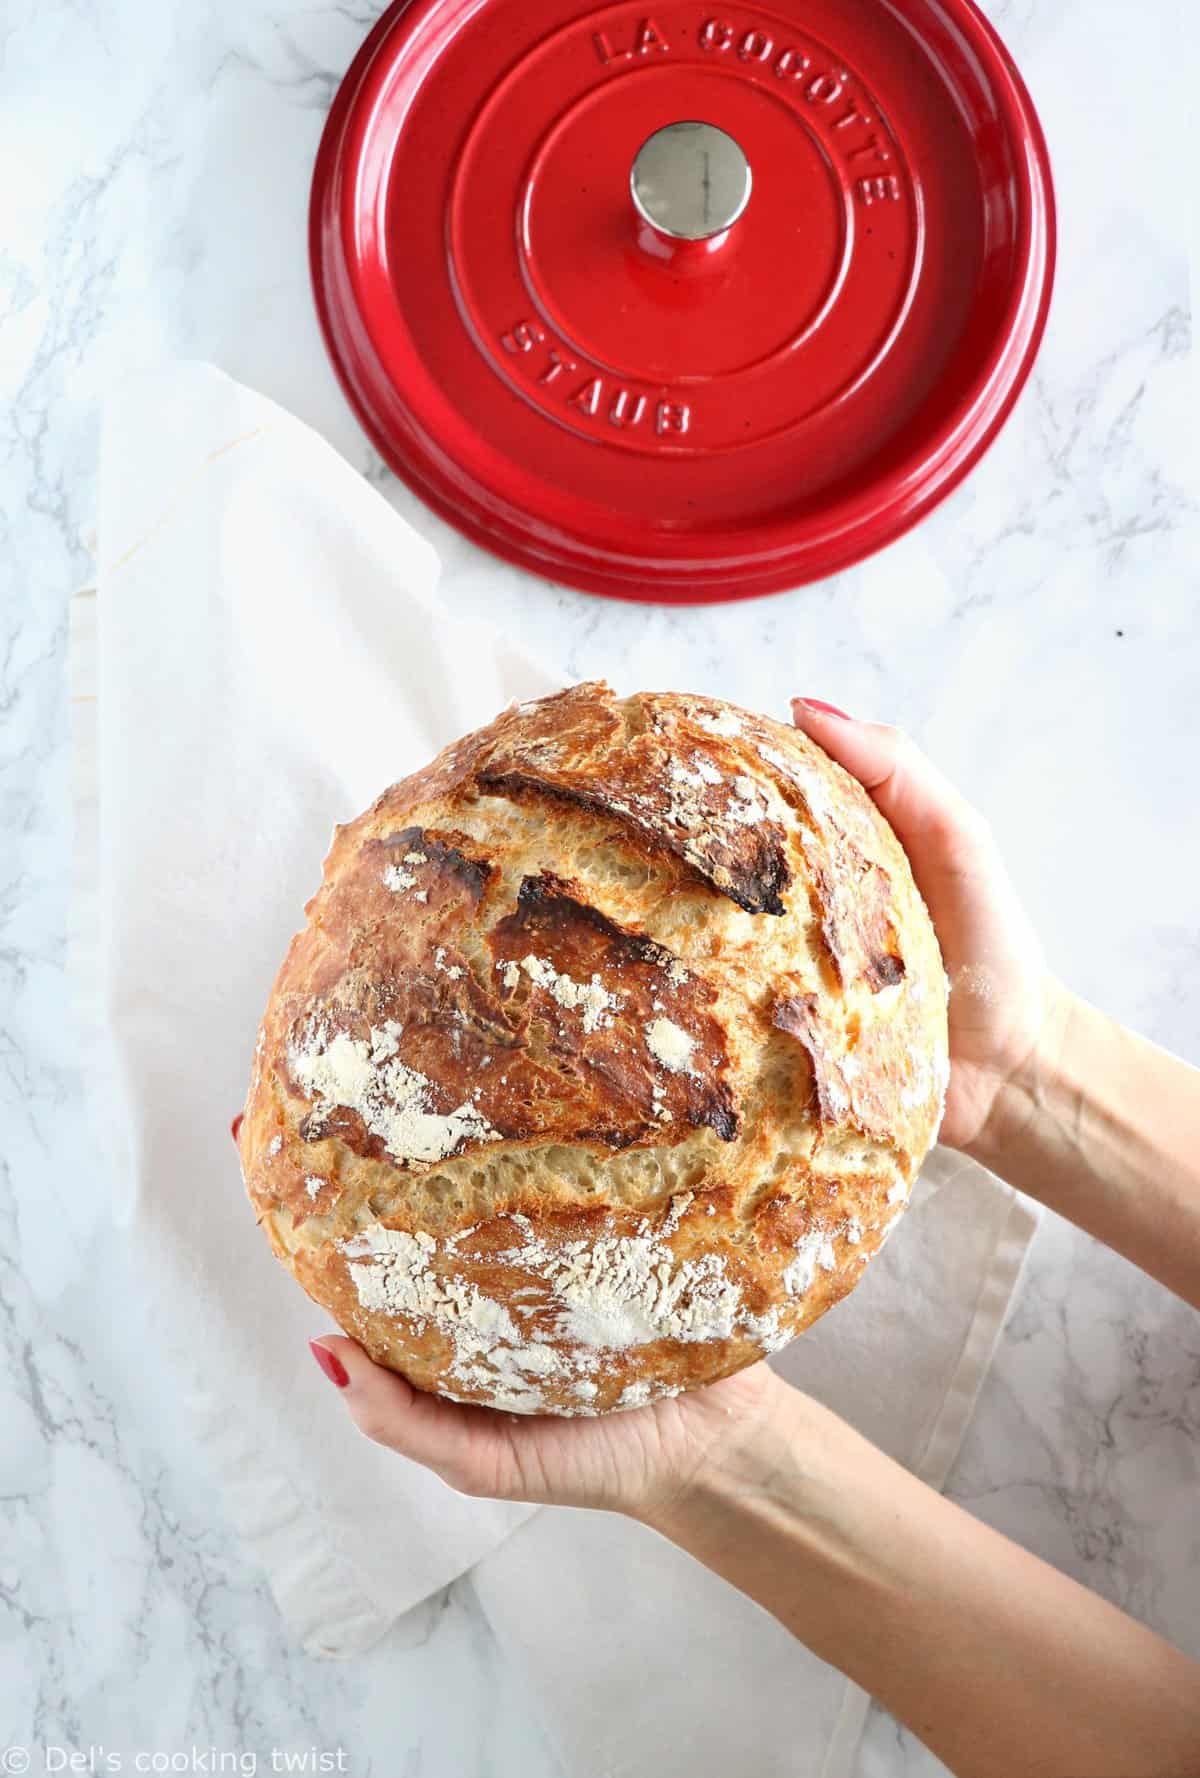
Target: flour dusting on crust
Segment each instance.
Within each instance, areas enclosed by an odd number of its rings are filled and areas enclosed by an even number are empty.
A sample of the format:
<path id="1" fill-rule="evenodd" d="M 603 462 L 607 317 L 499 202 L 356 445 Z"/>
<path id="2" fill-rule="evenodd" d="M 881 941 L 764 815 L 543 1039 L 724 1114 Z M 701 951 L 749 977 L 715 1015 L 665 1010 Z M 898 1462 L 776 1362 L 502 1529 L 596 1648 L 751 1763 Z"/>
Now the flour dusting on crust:
<path id="1" fill-rule="evenodd" d="M 369 1043 L 340 1031 L 333 1035 L 319 1019 L 290 1047 L 289 1064 L 296 1081 L 315 1102 L 318 1115 L 337 1107 L 356 1112 L 369 1132 L 378 1137 L 392 1158 L 403 1163 L 431 1163 L 447 1158 L 469 1142 L 498 1140 L 498 1134 L 469 1101 L 445 1113 L 434 1110 L 434 1086 L 427 1078 L 406 1066 L 397 1056 L 403 1029 L 391 1021 L 371 1030 Z"/>
<path id="2" fill-rule="evenodd" d="M 700 710 L 691 711 L 691 719 L 711 734 L 726 738 L 738 738 L 742 732 L 742 723 L 737 714 L 731 709 L 724 709 L 717 713 Z"/>
<path id="3" fill-rule="evenodd" d="M 419 1325 L 432 1325 L 450 1338 L 455 1350 L 450 1373 L 468 1386 L 491 1388 L 496 1404 L 518 1412 L 538 1412 L 542 1402 L 541 1392 L 529 1380 L 531 1375 L 554 1373 L 559 1367 L 557 1355 L 548 1347 L 525 1347 L 509 1310 L 484 1294 L 476 1285 L 437 1273 L 432 1264 L 439 1244 L 425 1232 L 410 1233 L 376 1226 L 341 1244 L 362 1306 L 371 1312 L 407 1316 Z"/>
<path id="4" fill-rule="evenodd" d="M 801 1297 L 812 1287 L 818 1266 L 830 1273 L 836 1269 L 837 1262 L 835 1250 L 826 1230 L 818 1228 L 809 1232 L 798 1245 L 794 1257 L 783 1273 L 781 1280 L 789 1297 Z"/>
<path id="5" fill-rule="evenodd" d="M 559 1319 L 562 1336 L 581 1347 L 615 1351 L 667 1339 L 690 1343 L 731 1337 L 744 1315 L 741 1286 L 729 1273 L 724 1255 L 712 1252 L 681 1262 L 646 1223 L 642 1233 L 551 1245 L 541 1238 L 528 1218 L 514 1217 L 525 1238 L 509 1257 L 513 1263 L 544 1279 L 562 1306 Z"/>
<path id="6" fill-rule="evenodd" d="M 677 1194 L 657 1231 L 644 1219 L 638 1233 L 552 1244 L 521 1214 L 506 1219 L 518 1239 L 494 1258 L 525 1275 L 527 1282 L 502 1304 L 456 1272 L 458 1237 L 439 1245 L 431 1235 L 374 1226 L 341 1243 L 361 1307 L 373 1313 L 407 1317 L 420 1326 L 433 1326 L 453 1343 L 451 1374 L 463 1384 L 485 1390 L 496 1404 L 521 1412 L 549 1412 L 541 1386 L 548 1381 L 568 1384 L 576 1401 L 590 1402 L 598 1392 L 596 1382 L 584 1373 L 614 1356 L 664 1341 L 694 1344 L 744 1335 L 771 1352 L 788 1338 L 777 1307 L 752 1313 L 723 1255 L 712 1252 L 681 1260 L 667 1243 L 692 1203 L 692 1193 Z M 616 1405 L 637 1406 L 666 1392 L 666 1386 L 635 1381 Z M 552 1319 L 554 1344 L 546 1339 L 546 1314 Z M 520 1323 L 533 1316 L 537 1330 L 529 1334 Z"/>
<path id="7" fill-rule="evenodd" d="M 520 960 L 519 967 L 536 985 L 546 991 L 562 1008 L 581 1011 L 583 1031 L 589 1034 L 612 1022 L 611 1014 L 619 1009 L 621 1003 L 619 997 L 605 989 L 598 975 L 593 975 L 588 983 L 577 981 L 566 974 L 555 970 L 549 961 L 531 954 Z M 506 986 L 514 986 L 519 977 L 515 973 L 516 966 L 509 963 L 500 965 Z"/>
<path id="8" fill-rule="evenodd" d="M 647 1047 L 658 1062 L 672 1073 L 689 1073 L 696 1041 L 689 1034 L 667 1017 L 659 1017 L 646 1025 L 645 1034 Z"/>

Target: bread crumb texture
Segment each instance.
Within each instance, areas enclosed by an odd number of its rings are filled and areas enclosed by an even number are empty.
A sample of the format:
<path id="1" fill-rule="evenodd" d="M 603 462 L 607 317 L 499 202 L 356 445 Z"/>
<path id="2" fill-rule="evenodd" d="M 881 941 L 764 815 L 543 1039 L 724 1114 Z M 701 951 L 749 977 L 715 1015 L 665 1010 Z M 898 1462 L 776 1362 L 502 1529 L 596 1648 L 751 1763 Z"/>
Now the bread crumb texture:
<path id="1" fill-rule="evenodd" d="M 642 1406 L 729 1374 L 782 1346 L 850 1290 L 900 1214 L 939 1125 L 948 1075 L 945 979 L 934 933 L 899 844 L 862 789 L 799 731 L 710 699 L 655 693 L 619 699 L 600 682 L 510 709 L 383 794 L 361 817 L 336 830 L 320 887 L 276 980 L 261 1028 L 239 1145 L 248 1194 L 273 1249 L 305 1288 L 374 1357 L 428 1391 L 525 1414 L 592 1415 Z"/>

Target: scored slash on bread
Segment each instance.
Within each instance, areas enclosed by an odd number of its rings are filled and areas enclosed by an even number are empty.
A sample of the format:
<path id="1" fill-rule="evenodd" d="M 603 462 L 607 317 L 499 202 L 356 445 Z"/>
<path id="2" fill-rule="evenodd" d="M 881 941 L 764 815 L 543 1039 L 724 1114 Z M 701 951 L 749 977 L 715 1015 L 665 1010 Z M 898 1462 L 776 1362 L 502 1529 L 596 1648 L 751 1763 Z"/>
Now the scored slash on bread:
<path id="1" fill-rule="evenodd" d="M 336 831 L 321 886 L 275 983 L 260 1034 L 239 1145 L 248 1192 L 275 1252 L 368 1353 L 428 1390 L 521 1412 L 592 1413 L 639 1404 L 725 1375 L 781 1346 L 849 1290 L 899 1214 L 939 1123 L 947 1075 L 945 981 L 936 940 L 899 843 L 860 787 L 798 731 L 710 699 L 655 693 L 620 700 L 601 682 L 510 709 L 383 794 L 360 818 Z"/>

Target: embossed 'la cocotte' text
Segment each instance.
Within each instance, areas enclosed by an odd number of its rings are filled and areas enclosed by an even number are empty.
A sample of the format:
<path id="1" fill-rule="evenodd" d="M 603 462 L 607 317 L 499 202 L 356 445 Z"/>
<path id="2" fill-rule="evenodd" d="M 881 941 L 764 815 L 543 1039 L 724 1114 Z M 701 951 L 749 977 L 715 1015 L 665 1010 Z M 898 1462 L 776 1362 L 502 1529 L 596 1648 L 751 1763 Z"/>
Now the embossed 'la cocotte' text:
<path id="1" fill-rule="evenodd" d="M 749 71 L 762 70 L 788 86 L 797 86 L 805 102 L 817 108 L 837 107 L 828 119 L 830 131 L 847 164 L 889 163 L 894 157 L 872 111 L 861 109 L 850 90 L 852 79 L 849 69 L 820 65 L 810 53 L 796 44 L 782 41 L 761 23 L 736 23 L 727 18 L 708 16 L 697 26 L 694 42 L 704 54 L 745 65 Z M 637 20 L 624 35 L 615 31 L 594 31 L 592 39 L 598 58 L 605 65 L 652 60 L 672 50 L 669 36 L 649 14 Z"/>

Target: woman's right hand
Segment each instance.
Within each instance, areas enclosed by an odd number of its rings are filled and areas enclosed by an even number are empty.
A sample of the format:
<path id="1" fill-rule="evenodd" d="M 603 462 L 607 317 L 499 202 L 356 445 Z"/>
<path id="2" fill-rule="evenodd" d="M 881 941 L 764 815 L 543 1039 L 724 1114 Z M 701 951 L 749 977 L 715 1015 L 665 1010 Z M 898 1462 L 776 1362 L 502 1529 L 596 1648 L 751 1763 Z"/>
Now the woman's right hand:
<path id="1" fill-rule="evenodd" d="M 455 1490 L 472 1496 L 616 1511 L 654 1524 L 679 1511 L 691 1495 L 723 1475 L 731 1489 L 763 1487 L 778 1462 L 776 1424 L 788 1403 L 794 1412 L 799 1396 L 762 1362 L 711 1385 L 636 1409 L 588 1419 L 516 1414 L 455 1402 L 419 1391 L 403 1377 L 374 1363 L 353 1339 L 331 1333 L 309 1343 L 323 1374 L 339 1389 L 350 1417 L 367 1437 L 431 1469 Z"/>
<path id="2" fill-rule="evenodd" d="M 980 1146 L 1003 1087 L 1033 1073 L 1038 1051 L 1056 1025 L 1055 1014 L 1066 996 L 1048 974 L 1039 943 L 1020 904 L 985 821 L 902 732 L 894 728 L 853 719 L 816 699 L 793 701 L 794 723 L 865 787 L 903 845 L 939 938 L 950 986 L 949 1021 L 951 1073 L 940 1140 L 962 1150 Z"/>

